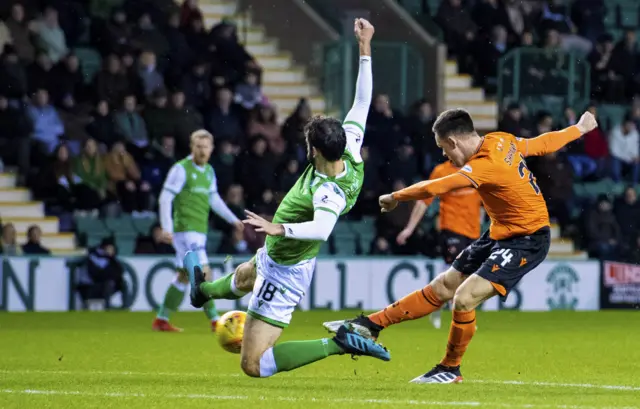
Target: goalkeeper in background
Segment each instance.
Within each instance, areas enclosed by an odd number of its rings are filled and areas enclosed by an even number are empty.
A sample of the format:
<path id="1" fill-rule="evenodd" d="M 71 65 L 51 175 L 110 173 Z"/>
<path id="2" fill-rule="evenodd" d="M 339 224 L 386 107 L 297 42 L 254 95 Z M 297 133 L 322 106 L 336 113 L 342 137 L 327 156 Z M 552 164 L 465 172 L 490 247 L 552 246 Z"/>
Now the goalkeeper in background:
<path id="1" fill-rule="evenodd" d="M 202 266 L 207 280 L 212 280 L 206 252 L 206 243 L 210 209 L 236 228 L 242 230 L 244 225 L 229 209 L 218 193 L 216 176 L 213 167 L 208 163 L 214 148 L 213 136 L 205 130 L 198 130 L 191 135 L 191 155 L 175 164 L 169 171 L 159 198 L 159 214 L 163 240 L 168 243 L 172 243 L 176 252 L 176 265 L 177 275 L 168 288 L 163 302 L 152 325 L 153 330 L 167 332 L 179 332 L 183 330 L 174 326 L 169 321 L 170 314 L 178 309 L 183 300 L 189 280 L 183 265 L 183 258 L 187 251 L 195 251 Z M 209 300 L 203 307 L 205 313 L 210 320 L 213 330 L 219 317 L 213 300 Z"/>

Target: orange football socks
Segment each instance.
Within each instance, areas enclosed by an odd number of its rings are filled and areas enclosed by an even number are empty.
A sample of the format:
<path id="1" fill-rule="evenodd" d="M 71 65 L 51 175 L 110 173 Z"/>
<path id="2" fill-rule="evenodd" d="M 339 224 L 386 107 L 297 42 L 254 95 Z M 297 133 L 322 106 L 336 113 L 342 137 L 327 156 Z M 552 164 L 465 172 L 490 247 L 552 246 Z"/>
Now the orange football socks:
<path id="1" fill-rule="evenodd" d="M 444 358 L 441 362 L 442 365 L 453 367 L 459 366 L 463 356 L 476 330 L 475 310 L 470 311 L 454 311 L 452 323 L 450 329 L 449 337 L 447 347 L 446 354 Z"/>
<path id="2" fill-rule="evenodd" d="M 441 308 L 444 303 L 440 300 L 432 289 L 431 284 L 406 296 L 380 311 L 369 315 L 368 318 L 376 324 L 385 328 L 389 326 L 403 321 L 416 319 L 427 315 Z"/>

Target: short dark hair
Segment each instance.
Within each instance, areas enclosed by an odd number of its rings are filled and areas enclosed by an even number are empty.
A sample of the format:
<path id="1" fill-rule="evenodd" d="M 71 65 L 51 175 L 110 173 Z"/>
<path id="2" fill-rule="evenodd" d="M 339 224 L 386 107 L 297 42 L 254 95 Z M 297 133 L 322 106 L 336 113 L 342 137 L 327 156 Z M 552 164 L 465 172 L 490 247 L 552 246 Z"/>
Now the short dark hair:
<path id="1" fill-rule="evenodd" d="M 459 108 L 447 110 L 441 113 L 436 120 L 431 130 L 440 138 L 445 138 L 454 135 L 465 135 L 474 133 L 475 129 L 472 118 L 466 110 Z"/>
<path id="2" fill-rule="evenodd" d="M 305 126 L 304 131 L 309 145 L 317 149 L 327 161 L 333 162 L 339 160 L 344 153 L 346 146 L 346 134 L 340 121 L 334 118 L 319 116 L 314 116 Z"/>

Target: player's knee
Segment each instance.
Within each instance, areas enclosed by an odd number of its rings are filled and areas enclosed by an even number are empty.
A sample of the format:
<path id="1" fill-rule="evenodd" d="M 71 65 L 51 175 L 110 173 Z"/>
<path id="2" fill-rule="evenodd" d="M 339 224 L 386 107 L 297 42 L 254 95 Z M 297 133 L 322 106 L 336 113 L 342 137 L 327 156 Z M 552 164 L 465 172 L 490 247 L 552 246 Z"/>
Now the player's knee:
<path id="1" fill-rule="evenodd" d="M 260 377 L 260 364 L 259 360 L 252 359 L 246 358 L 241 359 L 241 368 L 245 374 L 251 377 Z"/>
<path id="2" fill-rule="evenodd" d="M 453 309 L 456 311 L 470 311 L 476 308 L 476 301 L 472 295 L 466 291 L 457 291 L 453 299 Z"/>
<path id="3" fill-rule="evenodd" d="M 449 277 L 447 271 L 439 275 L 432 281 L 431 285 L 434 292 L 441 301 L 446 301 L 451 300 L 454 296 L 458 287 L 459 287 L 459 283 L 455 282 Z"/>
<path id="4" fill-rule="evenodd" d="M 235 275 L 235 287 L 242 291 L 249 292 L 253 290 L 253 286 L 255 282 L 256 274 L 254 265 L 250 262 L 245 262 L 240 265 L 236 268 Z"/>

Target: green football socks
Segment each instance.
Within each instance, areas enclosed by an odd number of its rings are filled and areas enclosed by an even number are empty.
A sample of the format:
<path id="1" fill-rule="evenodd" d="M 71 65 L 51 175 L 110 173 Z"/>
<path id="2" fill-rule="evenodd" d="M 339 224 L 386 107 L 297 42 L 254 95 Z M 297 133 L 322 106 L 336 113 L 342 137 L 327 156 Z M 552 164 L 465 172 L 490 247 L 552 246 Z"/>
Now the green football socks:
<path id="1" fill-rule="evenodd" d="M 183 301 L 186 290 L 186 284 L 181 283 L 176 280 L 170 284 L 166 292 L 163 303 L 159 308 L 156 318 L 168 321 L 171 313 L 176 311 L 179 307 Z"/>
<path id="2" fill-rule="evenodd" d="M 205 282 L 200 284 L 200 290 L 207 296 L 214 299 L 224 299 L 235 300 L 243 297 L 246 293 L 237 289 L 234 284 L 235 273 L 231 273 L 212 282 Z"/>
<path id="3" fill-rule="evenodd" d="M 323 359 L 329 356 L 343 353 L 342 349 L 331 339 L 323 339 L 304 341 L 294 341 L 284 342 L 269 349 L 262 355 L 260 362 L 260 377 L 266 377 L 271 376 L 279 372 L 286 372 L 312 363 Z"/>
<path id="4" fill-rule="evenodd" d="M 212 299 L 208 301 L 203 305 L 203 309 L 206 315 L 211 321 L 218 320 L 219 316 L 215 305 L 215 301 Z"/>

